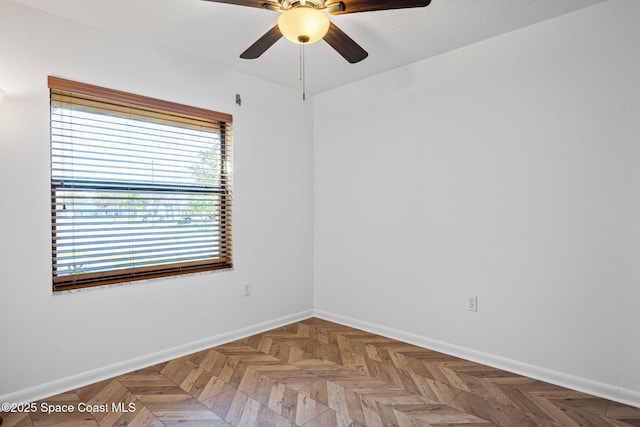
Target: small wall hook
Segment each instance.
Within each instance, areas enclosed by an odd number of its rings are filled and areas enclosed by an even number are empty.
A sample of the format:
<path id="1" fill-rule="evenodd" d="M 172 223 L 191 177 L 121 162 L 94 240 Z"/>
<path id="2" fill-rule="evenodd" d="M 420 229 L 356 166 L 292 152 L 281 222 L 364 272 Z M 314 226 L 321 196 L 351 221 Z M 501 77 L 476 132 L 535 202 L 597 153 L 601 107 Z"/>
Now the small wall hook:
<path id="1" fill-rule="evenodd" d="M 240 94 L 236 94 L 235 97 L 236 104 L 239 106 L 241 106 L 241 98 Z"/>

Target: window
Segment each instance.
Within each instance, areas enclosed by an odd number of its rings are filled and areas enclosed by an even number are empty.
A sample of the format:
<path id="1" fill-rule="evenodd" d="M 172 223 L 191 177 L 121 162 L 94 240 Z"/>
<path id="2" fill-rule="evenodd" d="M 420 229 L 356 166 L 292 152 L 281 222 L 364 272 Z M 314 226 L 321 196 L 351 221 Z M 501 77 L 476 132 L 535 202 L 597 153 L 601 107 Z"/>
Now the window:
<path id="1" fill-rule="evenodd" d="M 56 78 L 49 76 L 51 139 L 51 203 L 53 287 L 56 291 L 232 267 L 231 116 L 224 114 Z"/>

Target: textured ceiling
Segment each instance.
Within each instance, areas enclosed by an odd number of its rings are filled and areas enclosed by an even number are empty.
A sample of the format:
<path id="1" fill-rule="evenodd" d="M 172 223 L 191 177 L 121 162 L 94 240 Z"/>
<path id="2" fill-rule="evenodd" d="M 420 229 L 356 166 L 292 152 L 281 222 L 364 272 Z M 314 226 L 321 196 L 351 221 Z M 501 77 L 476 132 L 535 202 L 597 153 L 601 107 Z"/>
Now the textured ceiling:
<path id="1" fill-rule="evenodd" d="M 370 12 L 331 16 L 331 20 L 369 52 L 369 57 L 360 63 L 350 64 L 323 41 L 306 47 L 307 92 L 319 93 L 373 75 L 430 57 L 501 34 L 559 16 L 607 0 L 432 0 L 431 6 L 423 8 Z M 114 32 L 168 48 L 207 58 L 229 68 L 292 88 L 299 88 L 299 47 L 283 38 L 256 60 L 241 60 L 238 55 L 276 24 L 278 12 L 199 0 L 12 0 L 102 30 Z"/>

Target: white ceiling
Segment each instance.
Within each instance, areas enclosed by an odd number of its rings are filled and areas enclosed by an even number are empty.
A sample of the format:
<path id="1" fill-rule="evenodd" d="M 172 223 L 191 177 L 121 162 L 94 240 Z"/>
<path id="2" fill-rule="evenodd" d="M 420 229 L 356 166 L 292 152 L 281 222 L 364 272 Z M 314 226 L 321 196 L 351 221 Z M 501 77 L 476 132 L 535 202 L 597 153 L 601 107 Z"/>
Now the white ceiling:
<path id="1" fill-rule="evenodd" d="M 319 93 L 373 75 L 430 57 L 501 34 L 559 16 L 607 0 L 432 0 L 431 6 L 423 8 L 370 12 L 331 16 L 332 21 L 370 53 L 369 57 L 357 64 L 349 64 L 324 41 L 306 47 L 306 84 L 308 93 Z M 110 31 L 168 48 L 182 51 L 207 58 L 229 68 L 292 88 L 300 89 L 299 72 L 299 47 L 283 38 L 256 60 L 241 60 L 238 55 L 277 23 L 277 12 L 200 0 L 12 0 L 101 30 Z"/>

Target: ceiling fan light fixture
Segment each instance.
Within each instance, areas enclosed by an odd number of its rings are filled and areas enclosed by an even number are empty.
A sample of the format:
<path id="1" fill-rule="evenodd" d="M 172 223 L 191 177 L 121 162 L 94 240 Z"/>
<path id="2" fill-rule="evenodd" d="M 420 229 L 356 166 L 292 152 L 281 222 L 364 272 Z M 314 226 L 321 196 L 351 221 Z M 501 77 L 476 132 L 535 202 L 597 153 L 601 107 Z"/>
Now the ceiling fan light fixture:
<path id="1" fill-rule="evenodd" d="M 278 27 L 283 36 L 294 43 L 303 44 L 310 44 L 319 41 L 325 36 L 329 29 L 330 25 L 330 21 L 327 15 L 318 9 L 310 7 L 300 6 L 285 11 L 278 17 Z"/>

